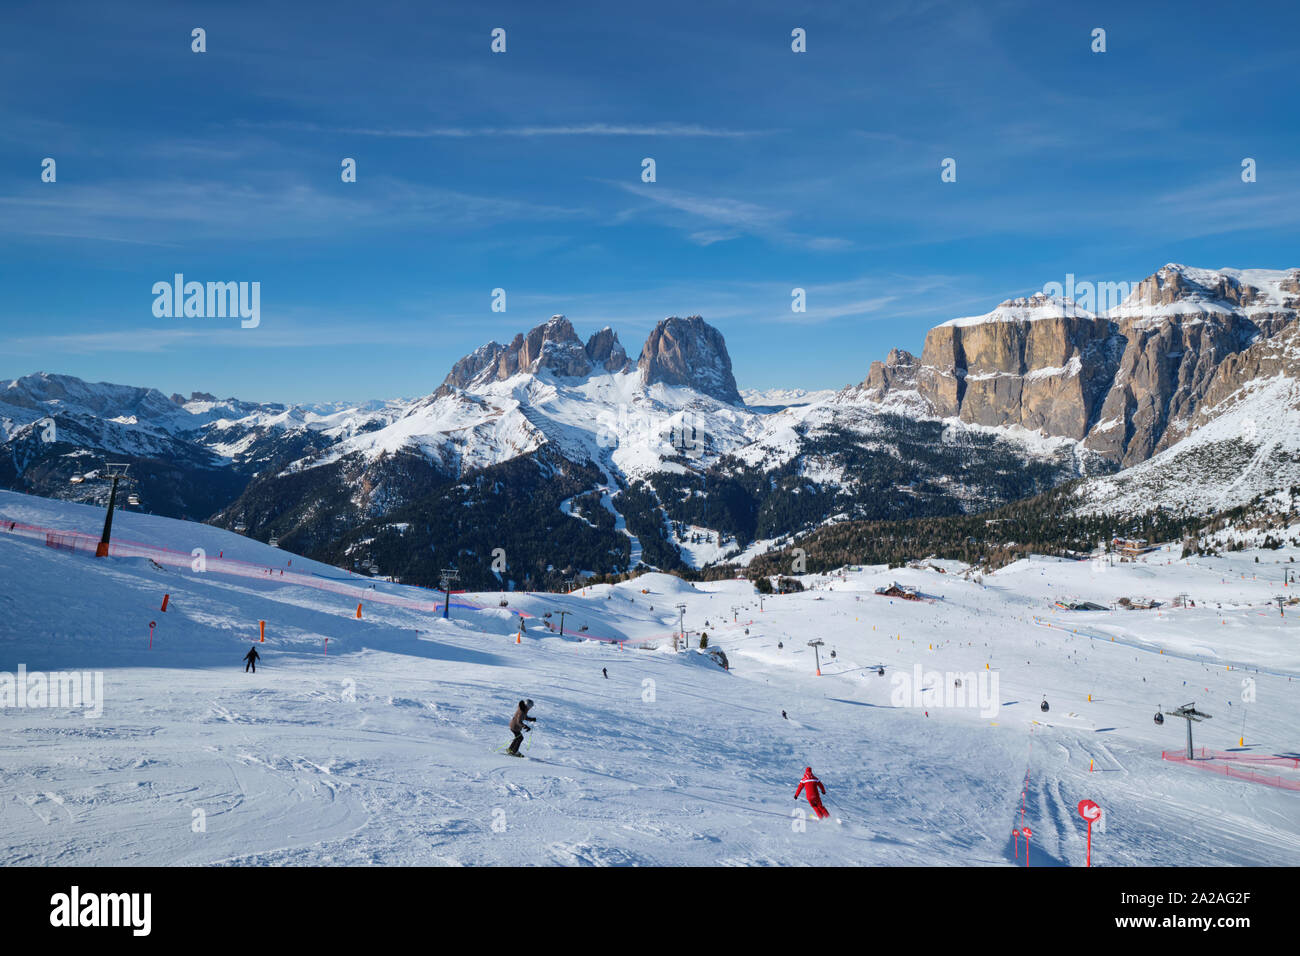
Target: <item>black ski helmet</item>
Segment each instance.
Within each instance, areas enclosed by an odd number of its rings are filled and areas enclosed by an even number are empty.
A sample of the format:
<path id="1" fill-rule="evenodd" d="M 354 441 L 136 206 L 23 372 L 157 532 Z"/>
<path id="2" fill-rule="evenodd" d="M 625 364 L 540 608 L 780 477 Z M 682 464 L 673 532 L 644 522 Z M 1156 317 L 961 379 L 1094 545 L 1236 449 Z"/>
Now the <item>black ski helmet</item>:
<path id="1" fill-rule="evenodd" d="M 521 709 L 527 709 L 526 703 L 523 699 L 518 702 L 518 707 Z"/>
<path id="2" fill-rule="evenodd" d="M 534 703 L 532 699 L 527 699 L 523 702 L 527 709 L 531 709 L 533 707 Z"/>

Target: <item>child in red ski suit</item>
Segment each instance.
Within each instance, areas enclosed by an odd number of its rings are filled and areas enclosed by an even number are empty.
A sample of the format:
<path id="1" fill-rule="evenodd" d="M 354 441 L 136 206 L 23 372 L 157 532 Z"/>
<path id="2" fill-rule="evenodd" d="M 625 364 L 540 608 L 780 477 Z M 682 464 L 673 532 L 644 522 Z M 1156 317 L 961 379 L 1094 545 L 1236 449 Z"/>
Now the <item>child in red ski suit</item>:
<path id="1" fill-rule="evenodd" d="M 820 793 L 826 793 L 826 788 L 812 772 L 811 768 L 807 767 L 796 791 L 794 798 L 797 802 L 801 791 L 806 791 L 807 800 L 819 819 L 823 819 L 830 816 L 829 812 L 823 806 L 820 799 Z"/>

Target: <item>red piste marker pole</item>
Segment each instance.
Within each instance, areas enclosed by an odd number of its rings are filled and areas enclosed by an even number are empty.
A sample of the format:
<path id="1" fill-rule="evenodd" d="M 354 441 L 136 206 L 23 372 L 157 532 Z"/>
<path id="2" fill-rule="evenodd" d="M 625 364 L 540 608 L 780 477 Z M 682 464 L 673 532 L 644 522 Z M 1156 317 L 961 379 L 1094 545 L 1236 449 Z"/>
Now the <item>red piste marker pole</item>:
<path id="1" fill-rule="evenodd" d="M 1025 867 L 1028 868 L 1028 849 L 1030 837 L 1032 836 L 1032 830 L 1028 827 L 1024 827 L 1022 832 L 1025 840 L 1026 855 L 1025 858 Z"/>
<path id="2" fill-rule="evenodd" d="M 1086 866 L 1090 868 L 1091 832 L 1092 824 L 1102 816 L 1102 810 L 1093 800 L 1085 799 L 1079 802 L 1077 809 L 1079 814 L 1087 822 L 1087 857 Z"/>
<path id="3" fill-rule="evenodd" d="M 165 593 L 160 610 L 162 612 L 166 612 L 169 600 L 169 594 Z"/>

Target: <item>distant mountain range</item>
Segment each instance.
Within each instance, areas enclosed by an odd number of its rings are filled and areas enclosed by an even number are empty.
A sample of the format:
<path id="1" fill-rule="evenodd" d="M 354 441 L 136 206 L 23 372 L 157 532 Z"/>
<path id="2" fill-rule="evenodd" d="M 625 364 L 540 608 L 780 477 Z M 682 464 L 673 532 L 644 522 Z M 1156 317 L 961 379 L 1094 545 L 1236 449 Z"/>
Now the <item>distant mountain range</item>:
<path id="1" fill-rule="evenodd" d="M 863 382 L 835 392 L 739 391 L 722 334 L 696 315 L 658 322 L 633 361 L 610 327 L 581 340 L 568 320 L 558 315 L 503 344 L 489 342 L 455 363 L 437 388 L 421 399 L 353 404 L 280 405 L 251 403 L 195 392 L 188 397 L 43 373 L 0 384 L 0 485 L 53 497 L 103 501 L 107 488 L 93 478 L 105 459 L 131 461 L 142 507 L 164 515 L 204 519 L 342 566 L 364 565 L 413 583 L 433 584 L 441 567 L 457 566 L 470 586 L 543 587 L 581 572 L 611 573 L 644 564 L 670 570 L 748 559 L 831 522 L 973 514 L 1071 482 L 1070 509 L 1134 514 L 1161 508 L 1211 514 L 1300 481 L 1300 270 L 1203 270 L 1169 264 L 1142 282 L 1115 308 L 1096 314 L 1067 299 L 1045 295 L 1009 300 L 985 315 L 949 321 L 929 331 L 919 358 L 899 348 L 871 366 Z"/>

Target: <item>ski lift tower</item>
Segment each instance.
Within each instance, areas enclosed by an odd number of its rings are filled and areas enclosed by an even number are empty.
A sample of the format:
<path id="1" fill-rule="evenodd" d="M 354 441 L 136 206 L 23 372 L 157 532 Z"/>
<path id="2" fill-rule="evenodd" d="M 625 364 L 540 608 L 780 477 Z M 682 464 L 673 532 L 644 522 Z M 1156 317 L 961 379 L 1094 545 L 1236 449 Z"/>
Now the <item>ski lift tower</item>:
<path id="1" fill-rule="evenodd" d="M 101 540 L 96 549 L 96 557 L 108 557 L 113 513 L 115 507 L 118 484 L 124 479 L 130 481 L 128 475 L 129 463 L 119 463 L 105 462 L 105 478 L 111 481 L 111 491 Z"/>
<path id="2" fill-rule="evenodd" d="M 444 619 L 449 619 L 449 614 L 451 585 L 459 580 L 459 571 L 453 568 L 444 568 L 441 572 L 440 589 L 444 591 Z"/>
<path id="3" fill-rule="evenodd" d="M 1284 606 L 1286 599 L 1286 595 L 1277 595 L 1274 600 L 1275 600 L 1279 608 L 1280 615 L 1284 617 L 1285 615 Z"/>
<path id="4" fill-rule="evenodd" d="M 679 611 L 679 628 L 678 635 L 685 645 L 684 617 L 684 612 L 687 606 L 683 603 L 676 604 L 676 607 Z M 674 650 L 677 650 L 677 640 L 675 637 L 674 644 Z"/>
<path id="5" fill-rule="evenodd" d="M 816 639 L 808 642 L 808 645 L 814 649 L 816 665 L 817 675 L 821 676 L 819 657 L 819 648 L 825 644 L 821 639 Z"/>
<path id="6" fill-rule="evenodd" d="M 1172 711 L 1166 712 L 1169 716 L 1181 717 L 1187 720 L 1187 760 L 1194 760 L 1192 728 L 1193 722 L 1198 722 L 1203 719 L 1210 719 L 1211 715 L 1197 711 L 1192 702 L 1181 706 Z"/>
<path id="7" fill-rule="evenodd" d="M 733 623 L 738 623 L 738 613 L 741 608 L 738 606 L 732 606 L 731 609 L 733 612 Z"/>

